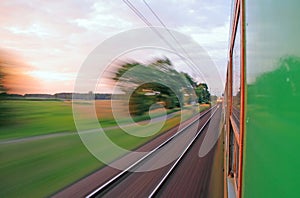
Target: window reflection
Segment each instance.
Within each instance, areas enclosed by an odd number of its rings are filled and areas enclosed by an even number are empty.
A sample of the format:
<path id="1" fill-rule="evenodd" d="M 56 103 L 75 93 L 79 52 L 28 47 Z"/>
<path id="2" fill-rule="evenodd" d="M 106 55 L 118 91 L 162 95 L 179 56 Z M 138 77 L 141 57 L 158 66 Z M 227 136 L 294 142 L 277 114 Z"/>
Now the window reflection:
<path id="1" fill-rule="evenodd" d="M 238 127 L 239 127 L 240 107 L 241 96 L 240 91 L 240 84 L 241 86 L 240 77 L 240 71 L 241 67 L 240 60 L 240 22 L 238 22 L 238 23 L 235 40 L 233 49 L 232 62 L 232 81 L 233 79 L 232 90 L 233 97 L 232 106 L 232 116 L 234 120 L 235 120 Z"/>

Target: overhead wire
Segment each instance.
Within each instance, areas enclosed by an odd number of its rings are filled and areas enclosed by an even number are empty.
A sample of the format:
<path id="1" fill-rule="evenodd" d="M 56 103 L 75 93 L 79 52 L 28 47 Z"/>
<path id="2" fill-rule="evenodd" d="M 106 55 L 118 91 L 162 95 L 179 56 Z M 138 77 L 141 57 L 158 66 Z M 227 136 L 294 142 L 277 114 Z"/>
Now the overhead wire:
<path id="1" fill-rule="evenodd" d="M 156 18 L 160 23 L 167 31 L 175 41 L 180 48 L 185 54 L 189 59 L 191 59 L 189 55 L 181 44 L 174 35 L 164 23 L 160 18 L 151 7 L 145 0 L 143 0 L 144 3 L 151 12 Z"/>
<path id="2" fill-rule="evenodd" d="M 140 18 L 149 28 L 150 26 L 151 30 L 155 32 L 169 47 L 173 50 L 177 52 L 179 52 L 165 39 L 159 32 L 147 19 L 132 3 L 128 0 L 121 0 Z"/>
<path id="3" fill-rule="evenodd" d="M 167 31 L 175 41 L 180 48 L 184 53 L 186 56 L 186 58 L 184 58 L 184 56 L 165 39 L 161 34 L 147 19 L 129 0 L 121 0 L 143 21 L 155 34 L 156 34 L 174 51 L 175 51 L 180 58 L 181 59 L 188 65 L 191 65 L 189 64 L 196 66 L 196 64 L 194 63 L 189 55 L 184 48 L 169 29 L 163 22 L 160 18 L 154 11 L 147 2 L 144 1 L 146 0 L 143 0 L 146 5 L 151 12 L 161 24 Z M 194 67 L 190 67 L 194 72 L 198 73 L 200 71 L 196 72 Z"/>
<path id="4" fill-rule="evenodd" d="M 190 62 L 191 64 L 195 66 L 196 65 L 192 59 L 189 54 L 178 40 L 175 36 L 165 24 L 162 20 L 151 7 L 146 1 L 147 0 L 143 0 L 144 3 L 151 12 L 160 23 L 167 31 L 175 41 L 182 51 L 183 51 L 187 58 L 185 58 L 187 59 L 183 61 L 186 63 L 187 63 L 186 60 Z M 192 66 L 191 68 L 195 73 L 195 70 Z M 178 52 L 177 49 L 176 51 Z M 201 71 L 200 72 L 201 74 Z"/>

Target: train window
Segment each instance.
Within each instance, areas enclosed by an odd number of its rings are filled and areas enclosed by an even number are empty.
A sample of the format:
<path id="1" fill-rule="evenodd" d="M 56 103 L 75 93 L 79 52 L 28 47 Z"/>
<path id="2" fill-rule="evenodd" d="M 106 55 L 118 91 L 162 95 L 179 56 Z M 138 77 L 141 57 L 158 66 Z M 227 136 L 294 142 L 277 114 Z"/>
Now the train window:
<path id="1" fill-rule="evenodd" d="M 237 197 L 241 197 L 241 184 L 242 176 L 241 172 L 242 164 L 242 144 L 243 132 L 240 127 L 244 123 L 240 123 L 243 111 L 242 110 L 243 106 L 241 105 L 243 98 L 241 93 L 243 90 L 243 81 L 242 81 L 244 77 L 242 72 L 244 71 L 243 66 L 243 52 L 242 54 L 243 45 L 241 28 L 242 22 L 241 17 L 242 17 L 240 9 L 242 1 L 235 1 L 234 19 L 231 29 L 233 37 L 230 40 L 230 52 L 229 56 L 230 60 L 228 67 L 226 91 L 227 95 L 226 99 L 228 102 L 228 112 L 225 113 L 228 117 L 226 120 L 227 128 L 227 136 L 226 140 L 227 148 L 226 146 L 227 152 L 226 153 L 227 159 L 226 163 L 227 167 L 226 171 L 230 180 L 234 186 Z"/>
<path id="2" fill-rule="evenodd" d="M 235 185 L 238 186 L 238 180 L 239 174 L 238 176 L 239 166 L 239 144 L 234 133 L 233 127 L 231 126 L 230 125 L 229 138 L 229 159 L 228 163 L 229 167 L 228 172 L 229 177 L 233 178 L 235 182 Z"/>
<path id="3" fill-rule="evenodd" d="M 239 170 L 239 146 L 236 140 L 235 142 L 235 150 L 236 148 L 235 155 L 235 167 L 236 165 L 235 170 L 235 177 L 236 181 L 234 182 L 236 182 L 236 186 L 238 186 L 238 180 L 239 174 L 238 176 Z"/>
<path id="4" fill-rule="evenodd" d="M 240 76 L 241 71 L 240 54 L 240 22 L 238 22 L 237 27 L 235 39 L 233 48 L 232 61 L 232 108 L 232 116 L 238 128 L 239 128 L 240 109 L 241 97 L 241 92 L 240 94 L 241 88 L 241 80 Z"/>
<path id="5" fill-rule="evenodd" d="M 235 151 L 234 145 L 235 147 L 234 141 L 235 143 L 234 137 L 234 133 L 232 129 L 232 127 L 230 127 L 229 136 L 229 170 L 228 168 L 229 172 L 229 176 L 232 177 L 234 177 L 234 149 Z"/>

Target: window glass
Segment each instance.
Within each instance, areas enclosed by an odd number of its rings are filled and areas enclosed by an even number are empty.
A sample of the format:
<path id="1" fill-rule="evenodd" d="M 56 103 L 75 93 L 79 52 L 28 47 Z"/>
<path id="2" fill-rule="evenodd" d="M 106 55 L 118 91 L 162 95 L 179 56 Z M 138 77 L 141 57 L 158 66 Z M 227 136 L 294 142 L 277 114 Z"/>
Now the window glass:
<path id="1" fill-rule="evenodd" d="M 240 107 L 241 96 L 240 91 L 241 86 L 240 75 L 241 71 L 240 54 L 240 20 L 238 23 L 234 45 L 232 59 L 232 81 L 233 79 L 232 86 L 232 95 L 233 93 L 232 110 L 233 118 L 236 122 L 237 126 L 239 127 Z"/>

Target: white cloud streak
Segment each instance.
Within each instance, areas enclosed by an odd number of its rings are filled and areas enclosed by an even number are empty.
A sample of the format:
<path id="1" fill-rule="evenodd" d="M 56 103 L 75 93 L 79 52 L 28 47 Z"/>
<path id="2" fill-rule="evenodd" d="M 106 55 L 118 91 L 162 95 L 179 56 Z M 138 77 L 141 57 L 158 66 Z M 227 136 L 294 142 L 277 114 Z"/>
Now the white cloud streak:
<path id="1" fill-rule="evenodd" d="M 11 1 L 0 1 L 0 11 L 1 15 L 0 20 L 0 34 L 1 38 L 0 45 L 5 48 L 22 54 L 26 62 L 31 64 L 35 70 L 29 75 L 38 76 L 43 76 L 50 79 L 45 86 L 52 86 L 51 81 L 59 79 L 66 82 L 56 91 L 73 91 L 71 86 L 75 78 L 73 74 L 77 72 L 82 63 L 89 53 L 94 48 L 103 41 L 119 32 L 139 27 L 146 26 L 122 1 L 73 1 L 69 0 L 60 2 L 52 1 L 43 1 L 11 0 Z M 225 75 L 229 21 L 230 3 L 222 0 L 203 1 L 187 0 L 183 1 L 167 0 L 163 1 L 147 1 L 148 3 L 168 27 L 189 35 L 203 47 L 207 50 L 220 69 L 220 74 Z M 142 1 L 131 1 L 145 16 L 153 25 L 160 25 Z"/>

